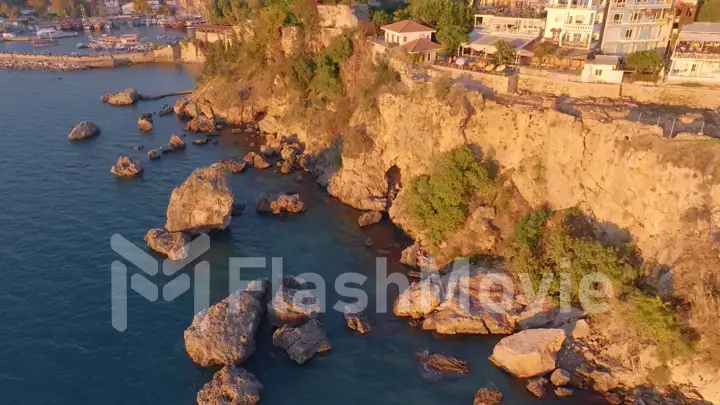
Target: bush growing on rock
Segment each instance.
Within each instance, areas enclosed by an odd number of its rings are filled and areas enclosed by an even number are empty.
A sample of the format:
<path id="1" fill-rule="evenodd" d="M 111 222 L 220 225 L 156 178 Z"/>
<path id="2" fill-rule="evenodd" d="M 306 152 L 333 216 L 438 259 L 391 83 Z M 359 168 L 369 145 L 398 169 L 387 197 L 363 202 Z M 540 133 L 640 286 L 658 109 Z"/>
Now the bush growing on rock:
<path id="1" fill-rule="evenodd" d="M 463 146 L 442 156 L 431 175 L 421 176 L 413 180 L 411 184 L 408 202 L 408 208 L 411 218 L 420 229 L 425 229 L 432 242 L 439 244 L 444 240 L 445 236 L 461 227 L 467 217 L 469 204 L 473 198 L 489 199 L 495 193 L 497 186 L 489 174 L 487 168 L 475 156 L 468 146 Z"/>

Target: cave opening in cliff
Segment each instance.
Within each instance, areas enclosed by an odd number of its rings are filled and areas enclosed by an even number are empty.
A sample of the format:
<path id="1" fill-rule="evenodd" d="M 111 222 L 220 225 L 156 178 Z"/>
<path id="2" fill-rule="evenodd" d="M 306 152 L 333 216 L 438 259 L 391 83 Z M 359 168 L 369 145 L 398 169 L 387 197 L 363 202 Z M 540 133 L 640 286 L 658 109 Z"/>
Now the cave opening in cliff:
<path id="1" fill-rule="evenodd" d="M 387 194 L 389 200 L 394 200 L 402 187 L 401 178 L 401 169 L 396 165 L 394 165 L 387 170 L 385 175 L 388 186 Z"/>

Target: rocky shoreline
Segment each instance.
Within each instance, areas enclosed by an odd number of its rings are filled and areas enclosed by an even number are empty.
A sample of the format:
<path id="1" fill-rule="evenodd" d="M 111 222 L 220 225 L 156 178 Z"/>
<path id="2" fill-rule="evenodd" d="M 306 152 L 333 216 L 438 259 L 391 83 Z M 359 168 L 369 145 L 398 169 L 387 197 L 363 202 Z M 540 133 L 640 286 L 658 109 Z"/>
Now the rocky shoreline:
<path id="1" fill-rule="evenodd" d="M 0 69 L 17 70 L 36 70 L 58 72 L 66 72 L 79 71 L 91 69 L 91 67 L 82 64 L 67 62 L 32 61 L 26 60 L 0 60 Z"/>

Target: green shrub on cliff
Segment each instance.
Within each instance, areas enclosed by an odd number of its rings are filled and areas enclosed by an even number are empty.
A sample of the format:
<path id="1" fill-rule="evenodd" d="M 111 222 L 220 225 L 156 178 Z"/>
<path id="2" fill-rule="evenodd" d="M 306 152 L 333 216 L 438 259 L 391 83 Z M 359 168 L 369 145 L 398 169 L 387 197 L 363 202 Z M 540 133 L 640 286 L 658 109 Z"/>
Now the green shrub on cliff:
<path id="1" fill-rule="evenodd" d="M 468 205 L 475 196 L 487 198 L 493 194 L 496 188 L 495 183 L 488 173 L 487 169 L 475 156 L 468 146 L 464 146 L 443 155 L 430 175 L 420 176 L 412 181 L 407 207 L 410 215 L 416 226 L 425 230 L 433 242 L 439 244 L 450 233 L 458 229 L 464 224 L 468 211 Z"/>
<path id="2" fill-rule="evenodd" d="M 627 324 L 632 326 L 642 343 L 653 345 L 657 347 L 657 355 L 663 362 L 679 357 L 683 357 L 693 354 L 693 342 L 682 333 L 679 316 L 673 310 L 672 306 L 657 296 L 649 296 L 634 288 L 624 299 L 625 313 Z"/>

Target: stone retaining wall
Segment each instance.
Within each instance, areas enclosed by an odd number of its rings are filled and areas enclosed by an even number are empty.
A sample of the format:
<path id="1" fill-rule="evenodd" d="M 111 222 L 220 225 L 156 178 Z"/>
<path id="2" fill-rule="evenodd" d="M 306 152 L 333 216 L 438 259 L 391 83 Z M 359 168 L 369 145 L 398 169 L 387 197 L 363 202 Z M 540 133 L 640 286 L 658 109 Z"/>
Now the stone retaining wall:
<path id="1" fill-rule="evenodd" d="M 478 85 L 477 90 L 486 95 L 495 93 L 504 94 L 515 92 L 518 88 L 518 75 L 504 76 L 453 68 L 443 66 L 433 65 L 430 71 L 432 75 L 433 70 L 441 74 L 446 74 L 453 78 L 458 79 L 470 88 L 474 85 Z"/>

